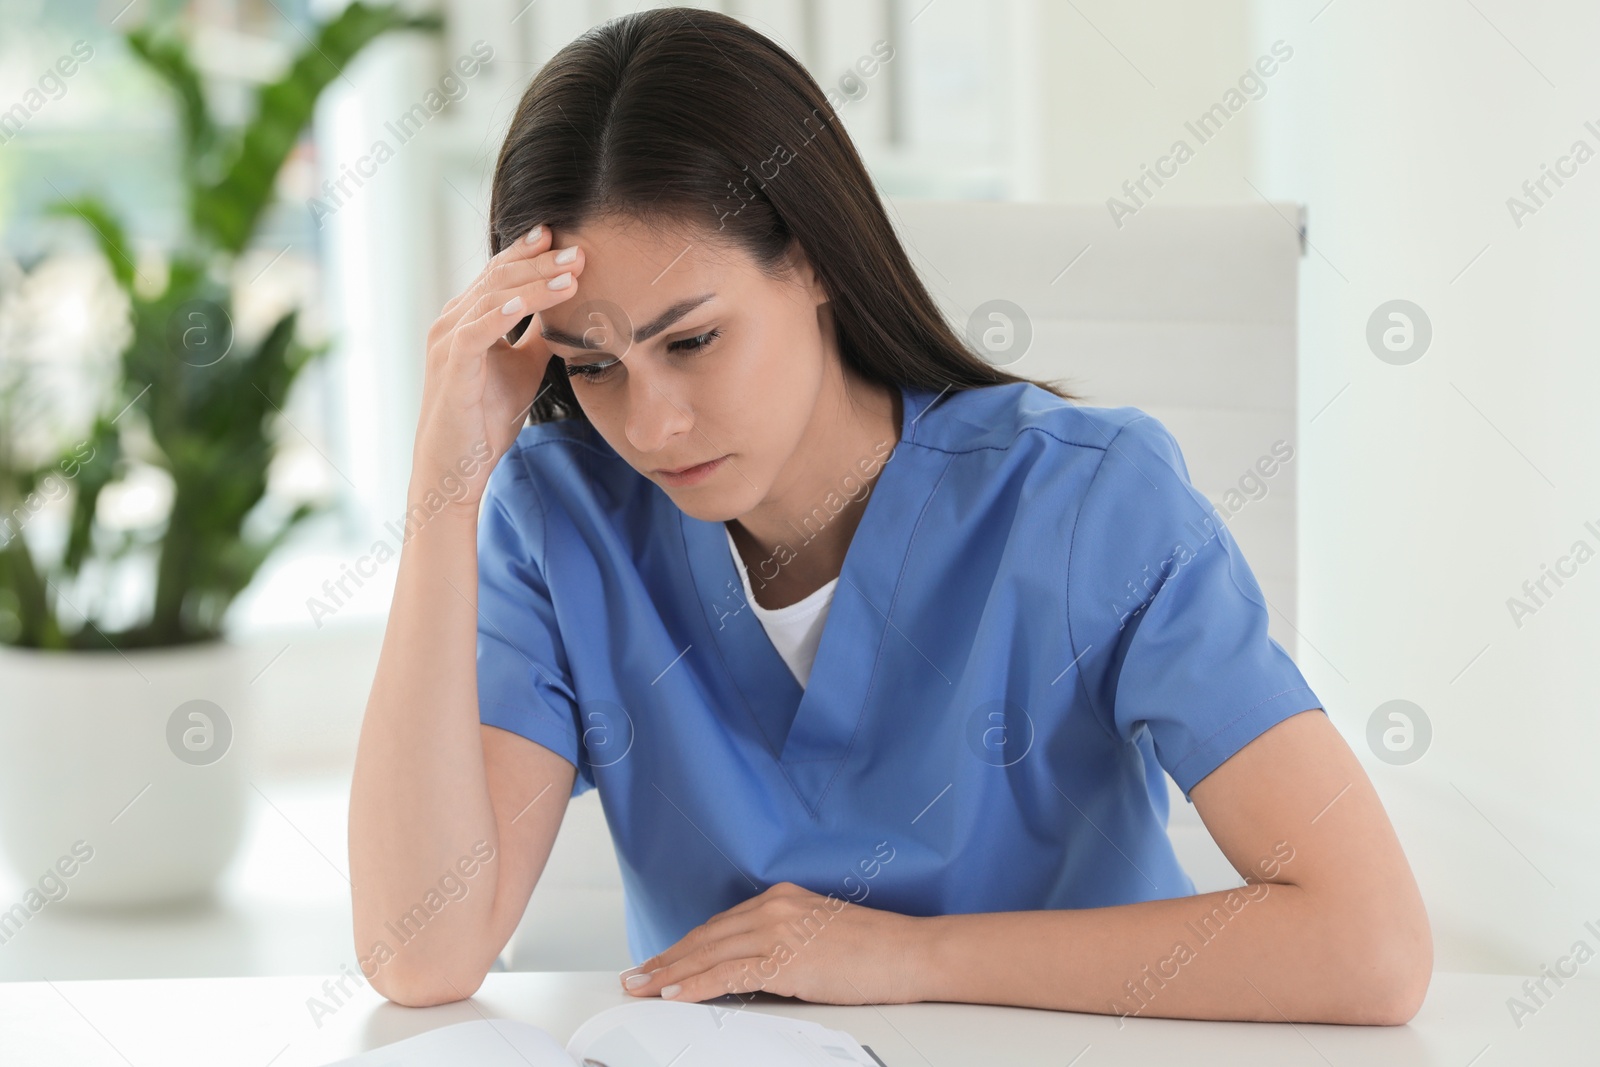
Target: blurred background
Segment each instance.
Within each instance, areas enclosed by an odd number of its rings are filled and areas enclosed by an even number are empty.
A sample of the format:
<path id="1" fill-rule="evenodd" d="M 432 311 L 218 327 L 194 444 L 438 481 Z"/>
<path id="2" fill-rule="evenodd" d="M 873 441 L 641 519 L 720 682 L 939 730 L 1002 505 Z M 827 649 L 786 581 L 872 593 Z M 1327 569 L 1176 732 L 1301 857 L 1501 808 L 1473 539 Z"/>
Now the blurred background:
<path id="1" fill-rule="evenodd" d="M 484 262 L 488 178 L 512 108 L 543 60 L 586 29 L 635 5 L 582 0 L 457 0 L 399 11 L 287 0 L 0 0 L 0 860 L 0 980 L 333 973 L 354 967 L 344 826 L 353 749 L 390 601 L 420 388 L 420 340 L 441 306 Z M 1278 347 L 1292 475 L 1275 485 L 1286 541 L 1272 631 L 1292 653 L 1383 795 L 1430 904 L 1438 969 L 1535 974 L 1600 920 L 1600 830 L 1593 781 L 1600 702 L 1600 495 L 1595 244 L 1600 212 L 1600 8 L 1570 0 L 1523 6 L 1506 0 L 1211 0 L 728 0 L 712 5 L 761 29 L 799 57 L 826 90 L 886 197 L 899 201 L 1047 203 L 1091 207 L 1107 242 L 1151 207 L 1269 210 L 1299 250 L 1285 265 L 1294 335 Z M 507 965 L 548 969 L 610 964 L 622 940 L 614 939 L 507 955 Z M 1009 367 L 1028 376 L 1072 375 L 1099 403 L 1128 402 L 1065 350 Z M 610 851 L 591 815 L 567 856 L 576 880 Z M 1201 889 L 1232 876 L 1196 848 Z M 1223 392 L 1251 394 L 1256 371 L 1241 360 Z M 1198 137 L 1195 123 L 1222 102 L 1228 121 Z M 1002 258 L 989 233 L 953 237 Z M 1068 266 L 1077 247 L 1031 251 Z M 1199 829 L 1180 797 L 1174 821 Z"/>

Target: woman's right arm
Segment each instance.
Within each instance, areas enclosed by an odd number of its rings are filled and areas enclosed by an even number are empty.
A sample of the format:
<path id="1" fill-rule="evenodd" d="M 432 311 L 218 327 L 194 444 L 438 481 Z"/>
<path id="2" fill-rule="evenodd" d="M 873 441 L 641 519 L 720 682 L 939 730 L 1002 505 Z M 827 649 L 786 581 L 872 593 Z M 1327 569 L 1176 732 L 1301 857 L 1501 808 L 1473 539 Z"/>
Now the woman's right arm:
<path id="1" fill-rule="evenodd" d="M 583 258 L 557 265 L 546 228 L 534 244 L 519 240 L 497 255 L 468 289 L 447 305 L 429 334 L 423 397 L 407 504 L 414 523 L 401 551 L 395 593 L 358 743 L 349 810 L 349 844 L 355 948 L 364 973 L 376 990 L 395 1002 L 419 1006 L 461 999 L 475 992 L 522 916 L 559 828 L 576 770 L 563 757 L 518 735 L 480 724 L 477 697 L 477 526 L 479 503 L 490 472 L 514 441 L 551 357 L 535 321 L 514 346 L 503 338 L 519 319 L 570 298 L 577 285 L 548 289 L 547 279 L 581 271 Z"/>

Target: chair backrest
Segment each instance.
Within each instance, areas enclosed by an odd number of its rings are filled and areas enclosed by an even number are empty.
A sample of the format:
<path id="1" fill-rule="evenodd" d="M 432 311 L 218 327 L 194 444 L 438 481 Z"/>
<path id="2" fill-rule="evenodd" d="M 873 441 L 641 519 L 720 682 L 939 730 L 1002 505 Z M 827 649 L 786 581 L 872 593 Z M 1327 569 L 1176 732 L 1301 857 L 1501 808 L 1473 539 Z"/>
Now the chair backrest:
<path id="1" fill-rule="evenodd" d="M 1031 332 L 1025 352 L 1003 350 L 990 359 L 1025 378 L 1060 380 L 1087 405 L 1137 407 L 1163 422 L 1180 443 L 1193 483 L 1217 508 L 1243 550 L 1272 608 L 1271 636 L 1296 655 L 1297 294 L 1304 214 L 1297 204 L 1144 207 L 1117 227 L 1104 206 L 1003 202 L 956 202 L 890 199 L 889 211 L 908 253 L 948 318 L 965 332 L 974 316 L 1002 342 L 1009 327 L 1013 346 Z M 991 317 L 1009 310 L 988 303 L 1003 300 L 1019 309 L 1025 320 L 1013 323 Z"/>
<path id="2" fill-rule="evenodd" d="M 1271 635 L 1296 655 L 1297 289 L 1305 223 L 1298 204 L 1144 207 L 1117 227 L 1104 206 L 890 199 L 889 211 L 908 253 L 947 316 L 964 332 L 973 318 L 1015 347 L 991 353 L 991 359 L 1028 378 L 1061 380 L 1086 403 L 1102 406 L 1134 405 L 1161 420 L 1179 441 L 1194 485 L 1213 502 L 1237 539 L 1272 608 Z M 627 966 L 620 874 L 596 791 L 571 802 L 553 853 L 509 949 L 508 965 L 517 970 L 621 969 Z M 1181 860 L 1201 892 L 1243 884 L 1173 784 L 1170 833 Z"/>
<path id="3" fill-rule="evenodd" d="M 578 797 L 570 800 L 552 851 L 523 916 L 501 959 L 508 969 L 549 971 L 625 969 L 633 964 L 628 955 L 621 874 L 597 789 Z"/>

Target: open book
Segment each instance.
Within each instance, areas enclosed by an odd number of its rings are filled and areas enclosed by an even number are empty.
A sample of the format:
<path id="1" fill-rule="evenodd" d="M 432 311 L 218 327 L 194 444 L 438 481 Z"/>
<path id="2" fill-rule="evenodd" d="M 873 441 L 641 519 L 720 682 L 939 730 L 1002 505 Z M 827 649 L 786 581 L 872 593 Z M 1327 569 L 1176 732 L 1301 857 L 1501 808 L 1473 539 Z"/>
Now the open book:
<path id="1" fill-rule="evenodd" d="M 886 1067 L 880 1059 L 845 1033 L 813 1023 L 737 1007 L 643 999 L 603 1010 L 582 1023 L 564 1050 L 546 1030 L 516 1020 L 479 1020 L 446 1026 L 331 1064 L 325 1067 L 430 1067 L 468 1063 L 476 1067 L 745 1067 Z"/>

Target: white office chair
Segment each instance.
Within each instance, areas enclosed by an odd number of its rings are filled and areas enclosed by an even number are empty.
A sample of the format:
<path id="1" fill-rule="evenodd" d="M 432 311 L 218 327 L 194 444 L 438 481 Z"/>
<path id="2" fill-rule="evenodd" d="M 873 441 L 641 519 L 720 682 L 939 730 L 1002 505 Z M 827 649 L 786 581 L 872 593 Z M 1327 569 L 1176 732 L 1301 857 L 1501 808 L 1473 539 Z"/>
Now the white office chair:
<path id="1" fill-rule="evenodd" d="M 621 876 L 598 791 L 594 789 L 570 801 L 549 860 L 537 884 L 523 918 L 501 958 L 507 969 L 551 971 L 582 970 L 623 970 L 632 964 L 627 948 Z"/>
<path id="2" fill-rule="evenodd" d="M 1033 339 L 1020 358 L 1005 358 L 1007 370 L 1035 379 L 1066 379 L 1069 389 L 1095 406 L 1134 405 L 1161 420 L 1179 441 L 1195 486 L 1220 506 L 1280 440 L 1297 449 L 1297 274 L 1303 249 L 1303 212 L 1294 204 L 1176 207 L 1146 206 L 1117 229 L 1102 206 L 891 200 L 890 213 L 914 263 L 950 320 L 964 333 L 969 317 L 987 301 L 1003 298 L 1022 309 Z M 598 796 L 593 790 L 570 804 L 551 859 L 507 952 L 513 969 L 621 969 L 628 966 L 620 876 Z M 1267 488 L 1226 520 L 1274 610 L 1271 635 L 1295 656 L 1297 462 L 1290 460 L 1261 482 Z M 1171 779 L 1170 832 L 1181 861 L 1201 893 L 1244 884 Z"/>

